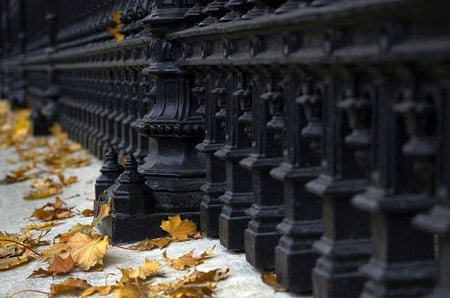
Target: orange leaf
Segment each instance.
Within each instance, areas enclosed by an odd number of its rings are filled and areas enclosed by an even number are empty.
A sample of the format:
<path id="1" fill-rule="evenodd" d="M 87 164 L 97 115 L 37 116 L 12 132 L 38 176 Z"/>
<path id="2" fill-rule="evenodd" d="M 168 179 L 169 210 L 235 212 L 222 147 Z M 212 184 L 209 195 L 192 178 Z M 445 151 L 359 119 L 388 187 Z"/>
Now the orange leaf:
<path id="1" fill-rule="evenodd" d="M 81 291 L 90 287 L 86 280 L 79 279 L 73 278 L 67 278 L 66 280 L 61 283 L 57 284 L 52 284 L 51 287 L 51 295 L 57 295 Z"/>
<path id="2" fill-rule="evenodd" d="M 284 287 L 279 284 L 274 273 L 262 272 L 261 274 L 261 278 L 264 283 L 270 286 L 277 292 L 285 292 L 286 290 Z"/>
<path id="3" fill-rule="evenodd" d="M 64 258 L 57 256 L 56 255 L 52 263 L 47 270 L 40 268 L 37 270 L 33 271 L 33 273 L 29 276 L 46 275 L 51 275 L 64 274 L 68 272 L 74 268 L 75 267 L 75 263 L 71 256 L 69 255 L 68 257 Z"/>
<path id="4" fill-rule="evenodd" d="M 169 216 L 168 220 L 166 221 L 163 220 L 161 224 L 161 228 L 165 231 L 169 233 L 174 240 L 186 240 L 190 238 L 198 238 L 197 226 L 192 220 L 186 219 L 182 220 L 179 214 L 174 216 Z"/>

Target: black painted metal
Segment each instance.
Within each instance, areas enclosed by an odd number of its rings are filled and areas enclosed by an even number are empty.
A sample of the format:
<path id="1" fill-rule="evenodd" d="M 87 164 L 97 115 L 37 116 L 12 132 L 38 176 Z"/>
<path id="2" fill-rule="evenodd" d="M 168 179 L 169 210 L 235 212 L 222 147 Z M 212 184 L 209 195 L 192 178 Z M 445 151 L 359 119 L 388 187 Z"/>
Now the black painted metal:
<path id="1" fill-rule="evenodd" d="M 127 242 L 160 235 L 159 222 L 165 216 L 176 213 L 199 221 L 201 229 L 207 236 L 216 237 L 230 250 L 244 251 L 249 262 L 259 269 L 274 269 L 282 285 L 295 292 L 313 292 L 314 297 L 448 297 L 450 289 L 448 266 L 450 252 L 448 224 L 448 176 L 449 52 L 449 2 L 438 0 L 287 0 L 171 1 L 133 0 L 6 0 L 0 2 L 0 93 L 16 106 L 32 106 L 35 134 L 45 134 L 54 121 L 59 121 L 71 137 L 102 159 L 110 146 L 120 154 L 119 162 L 126 160 L 126 171 L 118 178 L 121 169 L 112 151 L 108 152 L 102 174 L 96 184 L 97 208 L 110 196 L 113 202 L 113 215 L 102 227 L 117 242 Z M 113 11 L 121 12 L 113 20 Z M 438 241 L 433 245 L 433 233 Z"/>

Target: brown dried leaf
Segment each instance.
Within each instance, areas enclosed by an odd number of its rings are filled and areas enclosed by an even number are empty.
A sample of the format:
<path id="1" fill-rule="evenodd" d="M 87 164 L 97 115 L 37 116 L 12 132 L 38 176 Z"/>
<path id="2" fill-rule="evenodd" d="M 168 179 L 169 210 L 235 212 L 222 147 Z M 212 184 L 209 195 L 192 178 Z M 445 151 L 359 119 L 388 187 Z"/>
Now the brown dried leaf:
<path id="1" fill-rule="evenodd" d="M 33 273 L 29 276 L 47 275 L 51 275 L 64 274 L 68 272 L 74 268 L 75 267 L 75 263 L 71 256 L 69 255 L 68 257 L 64 258 L 57 256 L 56 255 L 52 263 L 47 270 L 40 268 L 32 272 Z"/>
<path id="2" fill-rule="evenodd" d="M 163 220 L 160 227 L 165 231 L 169 233 L 174 240 L 186 240 L 192 238 L 198 238 L 197 226 L 192 220 L 186 219 L 182 220 L 179 214 L 174 216 L 169 216 L 168 220 Z"/>
<path id="3" fill-rule="evenodd" d="M 171 242 L 171 238 L 167 237 L 163 237 L 161 238 L 160 238 L 145 240 L 129 247 L 129 248 L 141 251 L 146 250 L 151 250 L 155 248 L 159 248 L 161 249 L 168 246 Z"/>
<path id="4" fill-rule="evenodd" d="M 62 200 L 57 197 L 56 196 L 54 204 L 49 202 L 42 207 L 37 209 L 33 212 L 31 216 L 37 218 L 41 220 L 47 221 L 51 220 L 69 218 L 72 214 L 69 208 L 64 208 L 62 207 L 66 204 Z"/>
<path id="5" fill-rule="evenodd" d="M 52 284 L 51 286 L 51 290 L 50 295 L 57 295 L 71 293 L 75 292 L 79 292 L 90 287 L 86 280 L 78 279 L 69 277 L 64 281 L 62 283 L 56 284 Z"/>
<path id="6" fill-rule="evenodd" d="M 261 275 L 261 280 L 266 284 L 270 286 L 277 292 L 285 292 L 286 290 L 284 287 L 279 284 L 274 273 L 264 272 L 262 272 Z"/>
<path id="7" fill-rule="evenodd" d="M 164 260 L 172 265 L 170 266 L 178 270 L 183 270 L 190 267 L 195 266 L 204 262 L 204 259 L 208 257 L 212 254 L 215 247 L 214 245 L 211 249 L 200 254 L 200 256 L 196 257 L 193 256 L 193 251 L 191 251 L 176 259 L 171 259 L 167 257 L 167 253 L 165 250 L 162 255 Z"/>

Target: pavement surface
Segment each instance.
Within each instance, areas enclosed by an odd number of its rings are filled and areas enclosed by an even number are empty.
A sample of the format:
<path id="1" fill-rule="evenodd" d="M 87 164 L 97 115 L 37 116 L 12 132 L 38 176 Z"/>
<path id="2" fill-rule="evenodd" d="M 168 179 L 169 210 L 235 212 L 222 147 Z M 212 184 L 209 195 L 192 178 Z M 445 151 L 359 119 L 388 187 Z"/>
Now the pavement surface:
<path id="1" fill-rule="evenodd" d="M 104 261 L 104 269 L 99 272 L 88 272 L 76 271 L 68 275 L 40 277 L 29 277 L 32 272 L 39 268 L 47 268 L 48 264 L 35 260 L 17 267 L 4 271 L 0 271 L 0 297 L 5 297 L 22 290 L 35 290 L 49 292 L 51 283 L 60 283 L 68 277 L 78 278 L 87 280 L 91 285 L 104 285 L 106 280 L 109 285 L 120 279 L 121 274 L 118 268 L 136 268 L 142 265 L 147 257 L 163 264 L 162 253 L 159 249 L 141 252 L 125 250 L 117 247 L 109 246 Z M 259 272 L 246 262 L 244 254 L 232 253 L 223 248 L 217 239 L 204 238 L 180 243 L 171 243 L 167 249 L 167 255 L 173 258 L 177 257 L 193 249 L 195 254 L 208 250 L 215 245 L 215 249 L 212 257 L 205 260 L 204 264 L 197 266 L 197 270 L 204 271 L 217 268 L 230 268 L 228 278 L 218 283 L 213 297 L 257 297 L 262 298 L 303 297 L 292 294 L 276 292 L 269 286 L 264 284 L 261 280 Z M 29 180 L 20 183 L 0 185 L 0 231 L 11 233 L 19 232 L 22 226 L 38 222 L 29 217 L 35 208 L 42 207 L 45 203 L 54 201 L 54 197 L 29 201 L 24 200 L 23 196 L 30 191 L 30 186 L 33 180 Z M 59 197 L 76 210 L 92 209 L 94 194 L 94 182 L 99 173 L 98 171 L 102 163 L 92 156 L 90 165 L 80 168 L 64 170 L 66 177 L 73 175 L 78 176 L 78 182 L 67 186 Z M 13 149 L 0 149 L 0 180 L 9 172 L 27 163 L 17 163 L 17 155 Z M 93 218 L 77 215 L 61 221 L 43 238 L 51 240 L 60 233 L 65 232 L 76 223 L 90 223 Z M 164 272 L 165 280 L 174 279 L 186 274 L 167 267 Z M 46 295 L 29 292 L 24 292 L 13 297 L 47 297 Z M 38 252 L 46 247 L 37 247 Z"/>

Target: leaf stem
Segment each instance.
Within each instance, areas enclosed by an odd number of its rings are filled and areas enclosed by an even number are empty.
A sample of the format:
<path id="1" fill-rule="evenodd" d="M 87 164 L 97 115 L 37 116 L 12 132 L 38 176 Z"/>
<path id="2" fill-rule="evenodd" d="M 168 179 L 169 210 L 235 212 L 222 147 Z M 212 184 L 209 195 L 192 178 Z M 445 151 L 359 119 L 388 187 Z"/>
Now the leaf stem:
<path id="1" fill-rule="evenodd" d="M 7 242 L 15 243 L 16 244 L 23 247 L 23 248 L 27 249 L 31 251 L 35 254 L 39 256 L 40 256 L 40 254 L 30 247 L 24 244 L 14 240 L 8 239 L 6 239 L 0 238 L 0 241 Z"/>

